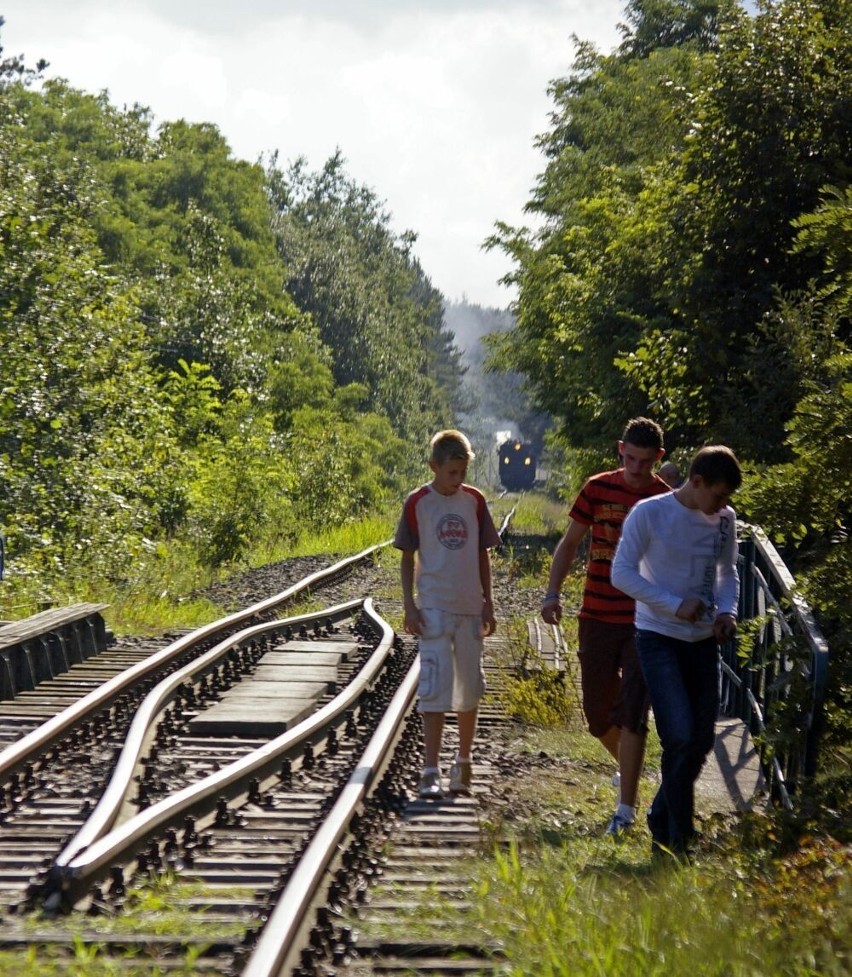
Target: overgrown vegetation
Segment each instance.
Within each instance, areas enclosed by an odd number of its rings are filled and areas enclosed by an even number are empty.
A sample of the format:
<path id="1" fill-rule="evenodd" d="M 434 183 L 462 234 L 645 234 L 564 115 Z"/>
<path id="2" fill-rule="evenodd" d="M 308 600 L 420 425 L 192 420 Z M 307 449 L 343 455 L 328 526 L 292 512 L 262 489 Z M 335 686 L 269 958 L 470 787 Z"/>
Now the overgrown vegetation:
<path id="1" fill-rule="evenodd" d="M 484 924 L 502 943 L 513 977 L 599 977 L 628 977 L 635 974 L 660 975 L 777 975 L 785 977 L 836 977 L 848 973 L 851 939 L 848 923 L 848 858 L 839 848 L 803 851 L 798 858 L 779 865 L 752 853 L 743 859 L 732 846 L 726 857 L 679 871 L 665 864 L 649 870 L 646 859 L 633 862 L 627 852 L 602 851 L 601 841 L 581 843 L 573 839 L 560 849 L 544 849 L 541 859 L 533 866 L 514 849 L 497 856 L 493 875 L 480 886 Z M 799 885 L 810 876 L 807 905 L 802 905 Z"/>
<path id="2" fill-rule="evenodd" d="M 7 951 L 0 951 L 0 974 L 4 977 L 90 977 L 196 977 L 199 973 L 197 962 L 200 952 L 191 947 L 182 960 L 159 964 L 143 955 L 133 957 L 112 955 L 106 945 L 88 945 L 79 939 L 74 955 L 70 958 L 60 950 L 39 945 L 30 946 L 23 956 Z"/>
<path id="3" fill-rule="evenodd" d="M 616 465 L 613 448 L 628 416 L 647 413 L 664 425 L 668 453 L 683 464 L 701 444 L 724 441 L 739 454 L 748 475 L 734 502 L 740 517 L 762 526 L 783 555 L 828 639 L 832 657 L 824 753 L 837 783 L 850 785 L 852 705 L 852 547 L 848 538 L 852 512 L 852 360 L 850 320 L 852 285 L 852 117 L 847 108 L 852 65 L 852 7 L 849 0 L 786 0 L 744 5 L 733 0 L 628 0 L 619 48 L 607 55 L 578 40 L 572 73 L 551 83 L 552 125 L 538 138 L 545 164 L 527 207 L 537 219 L 534 230 L 499 224 L 490 244 L 512 257 L 519 294 L 516 328 L 491 336 L 490 368 L 523 374 L 534 405 L 557 419 L 551 442 L 551 467 L 560 471 L 565 498 L 571 497 L 589 472 Z"/>
<path id="4" fill-rule="evenodd" d="M 216 570 L 200 565 L 194 551 L 174 543 L 158 551 L 157 558 L 145 561 L 131 579 L 106 586 L 81 578 L 74 592 L 79 599 L 109 604 L 106 615 L 114 633 L 139 635 L 158 634 L 175 627 L 198 627 L 220 616 L 221 608 L 198 596 L 193 596 L 235 570 L 233 565 Z M 393 537 L 393 517 L 389 514 L 385 516 L 370 515 L 318 532 L 302 531 L 290 545 L 279 542 L 246 555 L 246 565 L 260 566 L 300 556 L 329 554 L 329 561 L 363 551 Z M 396 559 L 395 554 L 385 552 L 383 559 Z"/>
<path id="5" fill-rule="evenodd" d="M 852 353 L 850 349 L 852 7 L 849 0 L 759 0 L 754 16 L 733 0 L 628 0 L 621 47 L 606 55 L 579 41 L 572 73 L 552 83 L 552 126 L 538 140 L 546 163 L 529 204 L 536 230 L 499 225 L 491 242 L 516 260 L 517 327 L 496 333 L 488 368 L 511 372 L 511 415 L 558 419 L 548 452 L 554 482 L 568 499 L 589 472 L 615 463 L 612 447 L 628 415 L 648 412 L 665 426 L 669 453 L 682 462 L 699 444 L 724 439 L 739 453 L 749 471 L 736 508 L 777 542 L 828 637 L 832 659 L 820 777 L 806 788 L 796 817 L 746 820 L 713 836 L 721 858 L 678 874 L 642 874 L 627 847 L 612 851 L 586 838 L 585 817 L 555 813 L 538 836 L 541 864 L 506 857 L 489 878 L 489 906 L 521 973 L 648 973 L 832 975 L 849 968 L 848 862 L 830 838 L 848 809 L 852 772 L 852 553 L 848 533 L 852 498 Z M 378 196 L 349 177 L 339 154 L 318 171 L 235 160 L 215 126 L 154 121 L 142 105 L 118 111 L 105 96 L 81 93 L 14 58 L 0 61 L 0 525 L 7 538 L 7 577 L 0 592 L 0 616 L 16 617 L 66 598 L 109 599 L 128 630 L 203 619 L 210 608 L 185 599 L 198 585 L 236 567 L 296 553 L 320 530 L 332 552 L 351 552 L 389 536 L 392 515 L 356 538 L 333 537 L 371 513 L 396 512 L 403 492 L 422 476 L 422 451 L 430 431 L 474 410 L 440 296 L 412 255 L 412 234 L 395 232 Z M 540 723 L 570 724 L 570 697 L 531 665 L 516 692 L 517 714 Z M 518 541 L 514 556 L 519 583 L 540 575 L 546 556 Z M 520 957 L 533 937 L 543 951 L 533 970 Z M 553 811 L 575 811 L 576 796 L 556 792 Z M 490 415 L 502 402 L 479 393 Z"/>
<path id="6" fill-rule="evenodd" d="M 533 730 L 520 735 L 513 749 L 528 752 L 533 770 L 506 781 L 504 804 L 512 818 L 492 824 L 492 833 L 514 841 L 487 854 L 477 867 L 478 891 L 471 928 L 499 946 L 512 977 L 627 977 L 634 974 L 762 977 L 768 973 L 791 977 L 838 976 L 847 972 L 852 954 L 850 850 L 826 835 L 801 837 L 793 851 L 783 845 L 783 830 L 774 814 L 706 815 L 701 826 L 705 835 L 693 864 L 649 860 L 649 836 L 641 825 L 619 844 L 601 836 L 601 826 L 612 811 L 611 763 L 586 732 L 553 730 L 545 736 Z M 659 755 L 653 744 L 640 791 L 645 797 L 655 790 Z"/>
<path id="7" fill-rule="evenodd" d="M 207 575 L 298 544 L 303 534 L 345 526 L 394 503 L 422 470 L 424 447 L 433 429 L 449 424 L 463 401 L 461 356 L 444 321 L 442 298 L 412 255 L 413 233 L 396 233 L 379 197 L 350 178 L 338 153 L 315 175 L 300 162 L 280 169 L 274 156 L 259 165 L 234 159 L 225 139 L 212 124 L 155 123 L 147 108 L 114 108 L 105 92 L 95 97 L 45 76 L 45 63 L 28 70 L 21 58 L 0 60 L 0 338 L 3 354 L 0 420 L 0 528 L 6 536 L 6 579 L 0 595 L 0 615 L 10 618 L 93 591 L 132 592 L 163 577 L 174 598 L 176 566 Z"/>

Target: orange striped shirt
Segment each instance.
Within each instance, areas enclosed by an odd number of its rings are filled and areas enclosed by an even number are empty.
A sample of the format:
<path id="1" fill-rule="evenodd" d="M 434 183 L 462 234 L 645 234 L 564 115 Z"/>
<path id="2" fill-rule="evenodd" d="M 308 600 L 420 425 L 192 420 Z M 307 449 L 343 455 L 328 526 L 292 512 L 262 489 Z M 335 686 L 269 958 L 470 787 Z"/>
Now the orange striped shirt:
<path id="1" fill-rule="evenodd" d="M 655 475 L 648 485 L 640 489 L 632 488 L 625 483 L 623 469 L 601 473 L 589 478 L 574 502 L 569 514 L 574 521 L 590 527 L 589 553 L 583 601 L 579 616 L 614 623 L 633 623 L 635 605 L 633 600 L 613 586 L 610 579 L 611 564 L 627 512 L 639 500 L 670 491 L 670 487 Z"/>

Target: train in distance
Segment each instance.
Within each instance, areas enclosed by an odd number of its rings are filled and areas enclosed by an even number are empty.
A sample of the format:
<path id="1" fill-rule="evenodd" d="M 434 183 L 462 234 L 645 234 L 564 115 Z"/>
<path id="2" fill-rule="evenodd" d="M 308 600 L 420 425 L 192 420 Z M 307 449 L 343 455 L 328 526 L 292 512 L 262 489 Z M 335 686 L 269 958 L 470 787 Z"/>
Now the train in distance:
<path id="1" fill-rule="evenodd" d="M 530 443 L 515 439 L 509 439 L 500 444 L 498 448 L 499 470 L 499 478 L 502 485 L 507 491 L 521 491 L 532 488 L 536 480 L 537 459 Z"/>

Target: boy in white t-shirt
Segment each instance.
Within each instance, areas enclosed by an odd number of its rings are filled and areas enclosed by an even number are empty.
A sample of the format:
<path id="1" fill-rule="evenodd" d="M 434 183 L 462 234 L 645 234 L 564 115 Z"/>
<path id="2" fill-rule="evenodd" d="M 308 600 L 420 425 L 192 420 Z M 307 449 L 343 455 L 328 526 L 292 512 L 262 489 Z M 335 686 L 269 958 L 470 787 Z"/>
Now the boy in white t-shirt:
<path id="1" fill-rule="evenodd" d="M 446 711 L 457 712 L 459 745 L 450 773 L 450 793 L 470 793 L 471 784 L 471 751 L 476 729 L 479 702 L 485 690 L 482 656 L 483 637 L 493 633 L 496 625 L 493 602 L 489 548 L 501 543 L 483 494 L 464 482 L 468 463 L 474 456 L 469 440 L 460 431 L 444 430 L 432 437 L 429 464 L 434 476 L 431 482 L 411 492 L 406 499 L 393 544 L 402 551 L 401 578 L 405 610 L 404 630 L 419 637 L 420 672 L 418 694 L 424 729 L 424 769 L 419 788 L 420 798 L 443 797 L 439 759 Z M 416 578 L 417 602 L 414 595 Z"/>

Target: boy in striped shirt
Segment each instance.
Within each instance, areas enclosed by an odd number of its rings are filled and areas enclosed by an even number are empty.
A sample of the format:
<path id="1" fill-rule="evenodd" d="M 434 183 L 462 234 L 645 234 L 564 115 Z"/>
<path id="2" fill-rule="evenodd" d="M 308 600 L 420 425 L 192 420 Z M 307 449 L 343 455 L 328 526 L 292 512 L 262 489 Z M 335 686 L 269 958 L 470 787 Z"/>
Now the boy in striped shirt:
<path id="1" fill-rule="evenodd" d="M 590 733 L 599 739 L 618 764 L 619 802 L 606 832 L 616 838 L 635 823 L 638 784 L 644 758 L 649 699 L 635 650 L 634 601 L 611 584 L 610 572 L 623 521 L 633 505 L 641 499 L 671 491 L 669 486 L 653 472 L 664 453 L 662 428 L 652 420 L 640 416 L 629 421 L 617 445 L 622 464 L 618 469 L 589 477 L 569 512 L 571 522 L 553 554 L 548 589 L 540 614 L 546 623 L 558 624 L 562 615 L 560 588 L 586 534 L 590 534 L 588 561 L 582 606 L 579 612 L 579 652 L 583 706 Z"/>

